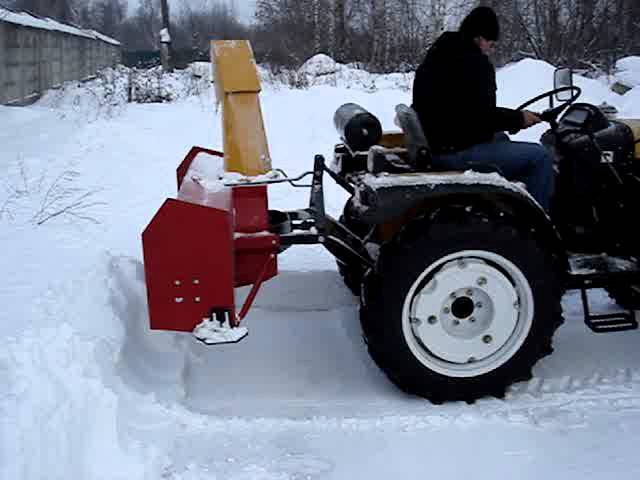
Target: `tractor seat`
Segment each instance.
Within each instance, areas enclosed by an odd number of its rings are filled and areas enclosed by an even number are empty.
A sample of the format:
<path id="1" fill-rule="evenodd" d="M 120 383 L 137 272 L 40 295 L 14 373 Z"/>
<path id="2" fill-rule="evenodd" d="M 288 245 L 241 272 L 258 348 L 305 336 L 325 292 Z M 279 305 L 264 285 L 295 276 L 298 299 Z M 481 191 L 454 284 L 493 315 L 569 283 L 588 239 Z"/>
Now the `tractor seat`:
<path id="1" fill-rule="evenodd" d="M 396 115 L 393 122 L 402 130 L 398 132 L 386 132 L 378 144 L 371 146 L 368 151 L 366 169 L 369 173 L 414 173 L 432 171 L 431 154 L 429 146 L 416 112 L 405 104 L 400 104 L 395 107 Z"/>
<path id="2" fill-rule="evenodd" d="M 405 135 L 405 145 L 408 151 L 408 160 L 412 167 L 417 171 L 427 171 L 431 170 L 431 151 L 416 111 L 404 104 L 398 104 L 395 109 L 396 113 L 394 123 L 402 130 Z"/>

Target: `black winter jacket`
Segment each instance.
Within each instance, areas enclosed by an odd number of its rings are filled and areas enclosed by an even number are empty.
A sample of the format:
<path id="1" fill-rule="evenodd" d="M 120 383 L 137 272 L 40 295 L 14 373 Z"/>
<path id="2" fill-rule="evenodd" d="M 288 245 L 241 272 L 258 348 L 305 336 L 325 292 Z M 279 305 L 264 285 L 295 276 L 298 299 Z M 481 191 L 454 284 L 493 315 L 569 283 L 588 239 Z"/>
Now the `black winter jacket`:
<path id="1" fill-rule="evenodd" d="M 515 133 L 523 128 L 524 118 L 520 111 L 496 107 L 496 83 L 494 66 L 473 41 L 457 32 L 445 32 L 430 48 L 423 62 L 416 71 L 413 89 L 413 100 L 412 107 L 417 113 L 432 151 L 438 153 L 457 151 L 466 149 L 476 144 L 490 141 L 496 132 L 505 131 Z"/>

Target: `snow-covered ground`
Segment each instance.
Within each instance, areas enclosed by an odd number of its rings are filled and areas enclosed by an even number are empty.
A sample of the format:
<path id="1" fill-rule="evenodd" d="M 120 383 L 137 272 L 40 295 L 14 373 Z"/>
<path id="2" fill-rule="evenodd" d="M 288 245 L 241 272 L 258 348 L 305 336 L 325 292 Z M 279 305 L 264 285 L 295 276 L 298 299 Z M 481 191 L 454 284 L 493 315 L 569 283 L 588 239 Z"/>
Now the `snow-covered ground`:
<path id="1" fill-rule="evenodd" d="M 192 145 L 222 149 L 220 123 L 211 90 L 167 104 L 125 104 L 102 112 L 80 92 L 25 108 L 0 107 L 0 271 L 6 272 L 0 286 L 0 386 L 0 479 L 43 479 L 237 479 L 466 478 L 636 479 L 640 473 L 640 352 L 638 331 L 597 336 L 584 327 L 579 297 L 572 291 L 564 300 L 567 321 L 557 334 L 554 354 L 536 365 L 533 380 L 513 386 L 505 401 L 488 399 L 475 403 L 437 406 L 399 393 L 373 365 L 361 340 L 356 301 L 341 283 L 331 256 L 318 247 L 288 249 L 280 258 L 281 274 L 263 287 L 247 320 L 250 336 L 236 346 L 206 347 L 186 335 L 148 331 L 140 235 L 165 198 L 175 196 L 175 168 Z M 412 102 L 406 85 L 376 77 L 361 88 L 349 88 L 339 79 L 298 91 L 266 84 L 261 99 L 274 166 L 294 175 L 310 169 L 316 152 L 329 157 L 337 140 L 331 118 L 342 102 L 357 102 L 378 116 L 386 129 L 392 129 L 395 104 Z M 500 104 L 513 107 L 551 87 L 553 67 L 528 59 L 499 71 Z M 585 101 L 616 105 L 624 116 L 640 116 L 640 96 L 633 90 L 621 97 L 596 80 L 578 79 Z M 269 187 L 272 208 L 291 209 L 306 205 L 308 192 L 282 185 Z M 327 187 L 327 209 L 336 216 L 346 197 L 338 187 Z M 594 305 L 605 311 L 617 309 L 605 295 L 596 291 Z M 538 125 L 514 138 L 536 141 L 546 127 Z"/>

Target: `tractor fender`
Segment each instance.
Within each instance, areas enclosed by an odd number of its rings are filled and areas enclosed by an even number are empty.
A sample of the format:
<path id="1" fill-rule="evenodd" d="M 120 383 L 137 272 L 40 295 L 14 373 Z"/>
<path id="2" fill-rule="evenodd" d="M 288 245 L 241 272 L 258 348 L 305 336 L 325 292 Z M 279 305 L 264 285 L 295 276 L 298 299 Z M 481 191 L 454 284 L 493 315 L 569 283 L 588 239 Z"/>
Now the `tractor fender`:
<path id="1" fill-rule="evenodd" d="M 529 229 L 534 235 L 554 256 L 563 270 L 568 272 L 569 266 L 568 255 L 560 235 L 544 209 L 522 188 L 508 181 L 496 182 L 457 183 L 451 179 L 445 183 L 412 184 L 399 183 L 386 185 L 376 185 L 371 182 L 360 182 L 354 195 L 347 204 L 349 215 L 357 221 L 365 224 L 378 226 L 378 239 L 382 244 L 392 239 L 405 225 L 413 220 L 420 218 L 427 222 L 432 215 L 447 209 L 466 208 L 481 209 L 490 217 L 508 217 L 511 223 L 519 228 Z"/>

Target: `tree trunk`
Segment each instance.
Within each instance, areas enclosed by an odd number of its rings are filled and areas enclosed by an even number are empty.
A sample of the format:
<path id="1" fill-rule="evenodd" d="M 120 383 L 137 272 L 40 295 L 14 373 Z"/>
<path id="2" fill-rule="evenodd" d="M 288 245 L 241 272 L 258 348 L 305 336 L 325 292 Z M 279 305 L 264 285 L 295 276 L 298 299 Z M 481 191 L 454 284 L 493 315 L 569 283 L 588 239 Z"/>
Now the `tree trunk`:
<path id="1" fill-rule="evenodd" d="M 161 0 L 161 8 L 163 27 L 163 32 L 167 35 L 162 35 L 161 42 L 161 51 L 163 70 L 166 72 L 172 72 L 174 67 L 173 62 L 173 54 L 170 24 L 169 9 L 167 0 Z"/>

